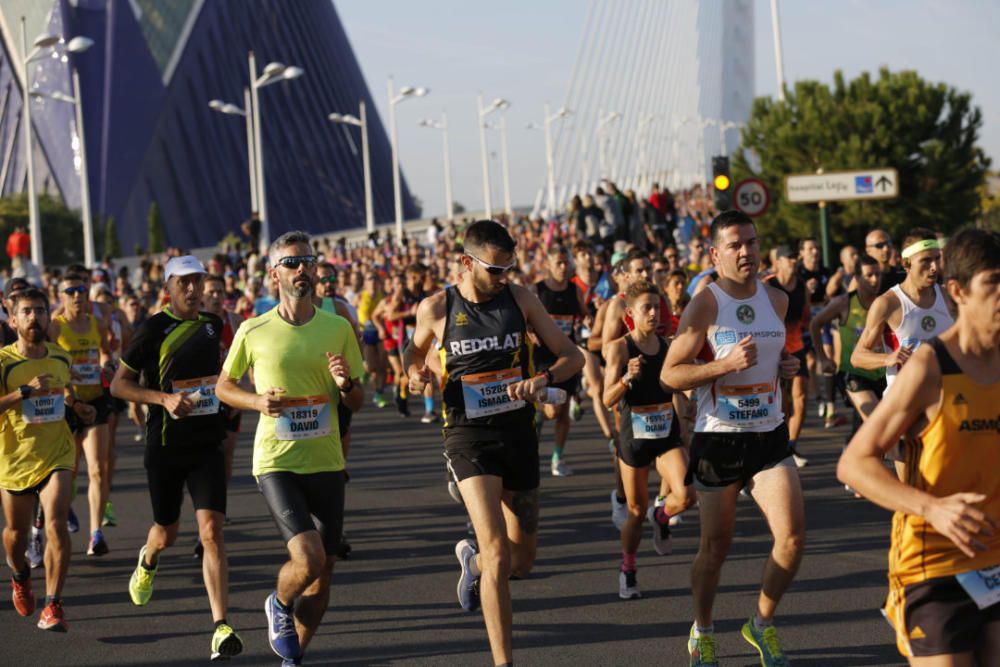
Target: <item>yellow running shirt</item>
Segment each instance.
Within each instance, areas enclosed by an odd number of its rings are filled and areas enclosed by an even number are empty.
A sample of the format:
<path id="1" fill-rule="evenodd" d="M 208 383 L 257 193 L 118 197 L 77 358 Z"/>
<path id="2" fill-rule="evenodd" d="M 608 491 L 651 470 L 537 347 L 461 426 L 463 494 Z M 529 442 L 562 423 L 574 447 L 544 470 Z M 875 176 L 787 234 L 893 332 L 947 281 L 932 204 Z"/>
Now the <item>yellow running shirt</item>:
<path id="1" fill-rule="evenodd" d="M 54 470 L 72 470 L 75 463 L 75 443 L 65 418 L 64 388 L 70 380 L 70 358 L 67 352 L 54 344 L 46 343 L 48 356 L 36 360 L 21 355 L 15 343 L 0 349 L 0 373 L 3 395 L 8 394 L 29 383 L 35 376 L 50 374 L 48 392 L 33 392 L 29 398 L 18 402 L 0 416 L 0 488 L 16 492 L 38 485 Z"/>
<path id="2" fill-rule="evenodd" d="M 263 394 L 273 387 L 284 389 L 286 406 L 281 417 L 276 418 L 260 415 L 256 433 L 253 458 L 253 473 L 256 477 L 269 472 L 285 471 L 303 474 L 344 470 L 344 463 L 337 410 L 341 395 L 328 370 L 327 352 L 345 356 L 355 382 L 362 372 L 363 364 L 356 337 L 349 323 L 342 317 L 317 309 L 309 322 L 299 326 L 289 324 L 278 315 L 278 309 L 274 308 L 262 315 L 247 320 L 238 329 L 223 366 L 223 372 L 237 381 L 252 367 L 258 394 Z"/>
<path id="3" fill-rule="evenodd" d="M 56 316 L 54 320 L 58 327 L 59 334 L 57 340 L 58 345 L 68 352 L 72 362 L 75 379 L 73 386 L 77 397 L 85 401 L 93 400 L 103 394 L 101 375 L 102 366 L 100 361 L 101 337 L 96 316 L 92 314 L 86 314 L 90 326 L 85 333 L 75 332 L 63 315 Z"/>

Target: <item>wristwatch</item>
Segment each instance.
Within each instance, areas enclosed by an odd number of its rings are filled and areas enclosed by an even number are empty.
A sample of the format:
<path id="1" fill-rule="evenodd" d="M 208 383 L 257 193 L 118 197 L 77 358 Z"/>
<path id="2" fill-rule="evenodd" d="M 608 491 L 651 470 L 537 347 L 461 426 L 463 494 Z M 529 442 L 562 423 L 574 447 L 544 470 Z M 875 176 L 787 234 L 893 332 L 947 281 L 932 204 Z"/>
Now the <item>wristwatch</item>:
<path id="1" fill-rule="evenodd" d="M 29 398 L 32 392 L 32 388 L 27 385 L 20 385 L 19 389 L 22 401 Z"/>
<path id="2" fill-rule="evenodd" d="M 554 376 L 550 369 L 546 368 L 543 372 L 547 382 L 547 386 L 552 386 L 554 383 Z"/>
<path id="3" fill-rule="evenodd" d="M 347 387 L 340 389 L 341 394 L 346 394 L 351 392 L 355 386 L 355 382 L 354 382 L 353 378 L 349 378 L 349 383 Z"/>

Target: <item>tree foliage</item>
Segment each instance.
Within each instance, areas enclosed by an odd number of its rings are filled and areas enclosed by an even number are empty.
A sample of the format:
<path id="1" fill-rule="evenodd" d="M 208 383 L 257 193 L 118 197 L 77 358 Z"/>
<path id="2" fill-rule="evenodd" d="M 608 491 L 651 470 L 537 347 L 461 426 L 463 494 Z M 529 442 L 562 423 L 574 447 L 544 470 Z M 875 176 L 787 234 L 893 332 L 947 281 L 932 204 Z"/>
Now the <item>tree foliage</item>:
<path id="1" fill-rule="evenodd" d="M 40 227 L 42 232 L 42 251 L 44 263 L 48 265 L 62 265 L 83 261 L 83 236 L 82 223 L 79 213 L 67 208 L 62 201 L 47 194 L 41 194 L 38 198 Z M 26 193 L 19 193 L 0 199 L 0 241 L 5 242 L 10 233 L 19 225 L 29 228 L 28 198 Z M 9 266 L 9 259 L 4 252 L 2 256 L 2 266 Z"/>
<path id="2" fill-rule="evenodd" d="M 154 254 L 166 251 L 166 238 L 161 217 L 157 203 L 154 201 L 150 204 L 147 222 L 148 244 L 149 252 Z"/>
<path id="3" fill-rule="evenodd" d="M 736 180 L 753 176 L 765 182 L 771 193 L 770 211 L 757 221 L 764 237 L 783 240 L 818 234 L 817 205 L 790 204 L 784 201 L 784 179 L 787 175 L 871 168 L 897 168 L 899 175 L 899 197 L 893 200 L 837 202 L 828 203 L 833 244 L 861 243 L 867 230 L 882 226 L 897 240 L 910 228 L 917 225 L 948 232 L 976 220 L 981 207 L 981 188 L 990 162 L 976 142 L 983 122 L 980 110 L 971 104 L 971 95 L 940 83 L 928 83 L 913 71 L 891 72 L 883 67 L 874 80 L 868 72 L 847 83 L 840 71 L 835 72 L 832 87 L 816 81 L 798 81 L 783 102 L 768 98 L 757 98 L 742 134 L 743 151 L 735 156 L 733 169 Z"/>

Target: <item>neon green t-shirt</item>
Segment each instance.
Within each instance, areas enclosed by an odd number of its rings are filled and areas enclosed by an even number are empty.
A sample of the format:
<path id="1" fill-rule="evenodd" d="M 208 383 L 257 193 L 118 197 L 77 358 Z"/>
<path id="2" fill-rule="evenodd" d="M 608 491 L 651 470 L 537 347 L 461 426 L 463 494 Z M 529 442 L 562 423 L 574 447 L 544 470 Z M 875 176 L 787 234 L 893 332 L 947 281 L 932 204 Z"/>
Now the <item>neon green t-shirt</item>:
<path id="1" fill-rule="evenodd" d="M 337 407 L 340 402 L 340 393 L 328 370 L 327 352 L 345 356 L 355 382 L 361 375 L 363 362 L 354 332 L 344 318 L 318 309 L 307 323 L 298 326 L 288 323 L 278 315 L 278 309 L 274 308 L 263 315 L 246 320 L 238 329 L 223 366 L 223 372 L 237 381 L 252 367 L 258 394 L 264 394 L 272 387 L 285 389 L 285 406 L 281 417 L 273 418 L 261 414 L 256 431 L 253 458 L 253 473 L 256 477 L 269 472 L 285 471 L 303 474 L 344 470 L 344 458 L 340 439 Z"/>

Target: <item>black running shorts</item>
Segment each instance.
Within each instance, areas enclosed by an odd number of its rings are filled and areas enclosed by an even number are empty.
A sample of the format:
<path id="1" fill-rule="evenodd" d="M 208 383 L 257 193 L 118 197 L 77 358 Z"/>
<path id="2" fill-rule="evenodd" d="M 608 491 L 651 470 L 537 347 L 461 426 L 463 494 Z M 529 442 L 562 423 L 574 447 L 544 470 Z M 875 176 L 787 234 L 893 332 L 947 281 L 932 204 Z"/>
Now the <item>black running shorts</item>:
<path id="1" fill-rule="evenodd" d="M 912 656 L 919 657 L 964 653 L 977 650 L 985 644 L 984 629 L 989 624 L 1000 622 L 1000 602 L 981 610 L 954 577 L 940 577 L 904 587 L 903 604 L 903 621 L 906 628 L 896 627 L 897 641 L 902 653 L 907 641 Z"/>
<path id="2" fill-rule="evenodd" d="M 755 433 L 709 432 L 695 432 L 692 436 L 689 467 L 686 480 L 687 484 L 697 483 L 704 487 L 723 488 L 735 483 L 746 485 L 757 473 L 773 467 L 793 454 L 789 444 L 789 435 L 786 422 L 771 431 Z"/>
<path id="3" fill-rule="evenodd" d="M 473 426 L 461 426 L 444 429 L 445 453 L 448 467 L 457 482 L 478 475 L 489 475 L 502 477 L 504 489 L 512 491 L 527 491 L 537 489 L 540 482 L 538 444 L 537 434 L 533 422 L 526 419 L 506 425 L 502 428 Z"/>
<path id="4" fill-rule="evenodd" d="M 295 536 L 310 531 L 318 531 L 327 555 L 335 555 L 339 548 L 343 527 L 345 488 L 345 471 L 336 471 L 302 474 L 285 471 L 264 473 L 258 479 L 258 486 L 286 544 Z"/>
<path id="5" fill-rule="evenodd" d="M 112 396 L 105 389 L 105 393 L 98 397 L 84 402 L 95 408 L 96 413 L 94 421 L 89 424 L 84 423 L 74 410 L 69 408 L 66 411 L 66 419 L 72 432 L 76 435 L 83 433 L 89 427 L 107 424 L 113 408 Z"/>
<path id="6" fill-rule="evenodd" d="M 639 439 L 632 437 L 630 433 L 623 430 L 619 435 L 618 454 L 620 459 L 628 466 L 634 468 L 646 468 L 653 464 L 658 457 L 671 450 L 683 446 L 680 436 L 678 419 L 674 419 L 669 434 L 666 438 L 652 439 Z M 624 418 L 623 421 L 627 429 L 630 425 Z"/>
<path id="7" fill-rule="evenodd" d="M 875 380 L 861 376 L 848 373 L 844 377 L 846 391 L 853 393 L 868 391 L 872 391 L 880 400 L 886 388 L 886 380 L 883 378 Z"/>
<path id="8" fill-rule="evenodd" d="M 225 514 L 227 488 L 224 455 L 220 446 L 206 449 L 179 450 L 150 456 L 147 451 L 146 468 L 154 521 L 161 526 L 170 526 L 178 521 L 183 503 L 183 490 L 186 485 L 196 510 L 201 509 L 215 511 Z"/>
<path id="9" fill-rule="evenodd" d="M 350 429 L 353 415 L 353 411 L 341 402 L 339 402 L 337 406 L 339 431 L 340 438 L 343 439 Z"/>

